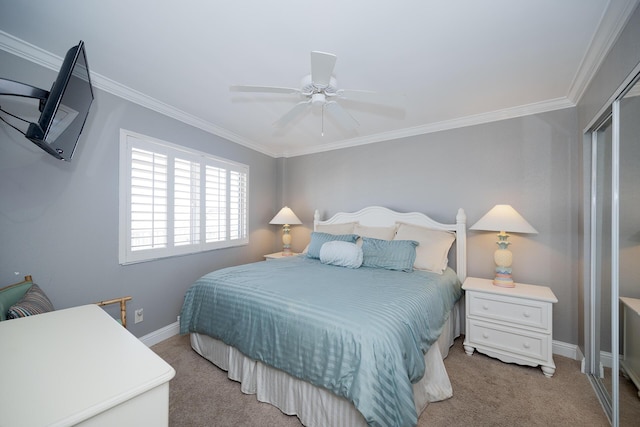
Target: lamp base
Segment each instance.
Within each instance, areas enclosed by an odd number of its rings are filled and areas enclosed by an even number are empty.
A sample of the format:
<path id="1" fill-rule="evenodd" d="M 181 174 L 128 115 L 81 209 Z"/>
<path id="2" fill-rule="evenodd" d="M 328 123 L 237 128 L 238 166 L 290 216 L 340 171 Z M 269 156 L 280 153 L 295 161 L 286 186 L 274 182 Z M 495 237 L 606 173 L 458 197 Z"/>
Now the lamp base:
<path id="1" fill-rule="evenodd" d="M 506 279 L 498 278 L 494 278 L 493 285 L 500 287 L 507 288 L 514 288 L 515 284 L 512 279 L 504 280 Z"/>
<path id="2" fill-rule="evenodd" d="M 515 287 L 512 277 L 512 271 L 511 266 L 513 257 L 511 252 L 508 248 L 509 243 L 507 239 L 509 235 L 503 232 L 498 234 L 499 240 L 497 243 L 499 247 L 494 254 L 494 260 L 496 264 L 495 273 L 495 277 L 493 283 L 495 286 L 507 288 L 511 288 Z"/>
<path id="3" fill-rule="evenodd" d="M 290 227 L 288 224 L 284 224 L 286 225 L 283 225 L 283 233 L 282 237 L 283 247 L 282 254 L 283 256 L 287 256 L 291 255 L 291 244 L 292 238 L 290 234 Z"/>
<path id="4" fill-rule="evenodd" d="M 502 268 L 499 272 L 497 267 L 496 275 L 492 283 L 496 286 L 507 288 L 511 288 L 516 287 L 512 277 L 510 269 L 506 269 Z"/>

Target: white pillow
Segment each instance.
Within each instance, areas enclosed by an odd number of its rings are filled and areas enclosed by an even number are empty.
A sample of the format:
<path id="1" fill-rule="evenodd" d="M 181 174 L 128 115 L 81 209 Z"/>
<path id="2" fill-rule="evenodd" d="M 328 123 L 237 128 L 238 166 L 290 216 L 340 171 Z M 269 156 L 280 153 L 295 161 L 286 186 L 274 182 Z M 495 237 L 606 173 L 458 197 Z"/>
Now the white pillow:
<path id="1" fill-rule="evenodd" d="M 331 241 L 323 244 L 320 250 L 320 261 L 325 264 L 329 264 L 351 268 L 358 268 L 362 265 L 363 259 L 363 253 L 361 248 L 354 243 L 339 241 Z"/>
<path id="2" fill-rule="evenodd" d="M 326 233 L 335 235 L 356 234 L 352 231 L 354 231 L 355 221 L 350 223 L 330 224 L 317 224 L 314 231 Z"/>
<path id="3" fill-rule="evenodd" d="M 357 234 L 358 236 L 363 237 L 373 238 L 381 240 L 393 240 L 396 233 L 397 225 L 382 227 L 363 226 L 358 223 L 354 226 L 353 234 Z"/>
<path id="4" fill-rule="evenodd" d="M 418 270 L 425 270 L 437 273 L 442 274 L 447 267 L 448 263 L 448 253 L 455 239 L 455 234 L 449 231 L 439 230 L 403 223 L 398 223 L 398 229 L 394 240 L 411 240 L 418 241 L 419 245 L 416 249 L 416 259 L 413 267 Z"/>

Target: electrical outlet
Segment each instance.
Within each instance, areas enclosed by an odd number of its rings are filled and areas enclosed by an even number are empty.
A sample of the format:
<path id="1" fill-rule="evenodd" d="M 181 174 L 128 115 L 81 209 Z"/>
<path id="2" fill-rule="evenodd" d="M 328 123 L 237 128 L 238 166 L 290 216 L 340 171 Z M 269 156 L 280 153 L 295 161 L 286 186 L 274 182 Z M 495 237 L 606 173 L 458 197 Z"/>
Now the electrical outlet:
<path id="1" fill-rule="evenodd" d="M 135 316 L 134 323 L 139 323 L 143 321 L 143 309 L 141 308 L 136 310 L 135 311 Z"/>

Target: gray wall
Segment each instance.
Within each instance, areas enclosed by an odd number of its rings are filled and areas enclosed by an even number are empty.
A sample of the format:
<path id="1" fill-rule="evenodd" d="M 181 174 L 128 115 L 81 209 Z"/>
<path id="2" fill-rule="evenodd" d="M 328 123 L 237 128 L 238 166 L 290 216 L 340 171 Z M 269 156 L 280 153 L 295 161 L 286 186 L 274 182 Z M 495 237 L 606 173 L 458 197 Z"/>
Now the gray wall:
<path id="1" fill-rule="evenodd" d="M 95 99 L 73 160 L 69 163 L 56 160 L 6 125 L 0 123 L 0 284 L 9 284 L 17 281 L 25 274 L 32 274 L 51 299 L 55 307 L 59 309 L 123 295 L 130 295 L 134 298 L 129 304 L 130 330 L 139 337 L 176 321 L 186 289 L 195 279 L 214 269 L 262 259 L 262 255 L 277 250 L 277 228 L 267 224 L 279 208 L 277 160 L 164 116 L 100 90 L 96 90 Z M 118 265 L 118 178 L 119 128 L 126 129 L 250 165 L 249 212 L 250 245 L 246 246 L 124 266 Z M 48 89 L 56 74 L 52 72 L 0 50 L 0 76 Z M 144 307 L 144 322 L 133 325 L 133 309 Z M 15 97 L 0 97 L 0 106 L 11 111 Z"/>
<path id="2" fill-rule="evenodd" d="M 640 7 L 637 7 L 614 45 L 608 54 L 577 105 L 579 137 L 584 140 L 579 146 L 579 155 L 582 163 L 581 185 L 585 186 L 581 194 L 585 194 L 589 184 L 590 156 L 588 146 L 588 140 L 582 132 L 597 119 L 597 115 L 611 102 L 613 96 L 623 83 L 633 72 L 634 68 L 640 64 Z M 587 344 L 586 340 L 588 311 L 587 307 L 588 283 L 583 272 L 583 259 L 588 243 L 582 230 L 582 222 L 588 217 L 589 205 L 589 197 L 584 197 L 580 203 L 580 209 L 578 220 L 580 224 L 579 243 L 580 252 L 579 257 L 580 263 L 579 268 L 578 309 L 579 345 L 583 352 Z"/>
<path id="3" fill-rule="evenodd" d="M 354 211 L 369 205 L 381 205 L 401 211 L 421 211 L 442 222 L 454 222 L 457 208 L 465 208 L 470 226 L 496 204 L 504 203 L 513 205 L 538 231 L 538 235 L 511 235 L 515 281 L 550 286 L 560 301 L 554 307 L 554 339 L 577 344 L 577 264 L 578 242 L 577 237 L 580 182 L 576 175 L 582 160 L 576 156 L 579 144 L 576 108 L 571 108 L 552 112 L 363 146 L 285 159 L 284 200 L 306 224 L 292 228 L 294 250 L 302 250 L 308 241 L 314 209 L 318 208 L 325 218 L 339 211 Z M 468 276 L 493 278 L 496 233 L 468 231 Z"/>
<path id="4" fill-rule="evenodd" d="M 571 343 L 583 342 L 583 280 L 580 269 L 582 246 L 581 226 L 584 213 L 582 131 L 640 59 L 640 13 L 638 9 L 576 108 L 289 159 L 273 159 L 98 90 L 73 163 L 58 162 L 5 125 L 0 125 L 0 239 L 0 283 L 11 283 L 20 279 L 14 273 L 33 274 L 59 309 L 124 294 L 135 297 L 129 308 L 145 307 L 145 321 L 130 328 L 138 337 L 174 322 L 187 286 L 195 279 L 210 270 L 256 260 L 280 247 L 278 230 L 266 224 L 283 204 L 288 204 L 306 224 L 292 228 L 294 250 L 302 250 L 308 241 L 314 209 L 319 208 L 324 218 L 340 210 L 353 211 L 368 205 L 381 205 L 403 211 L 422 211 L 441 221 L 454 222 L 457 207 L 465 208 L 470 226 L 496 203 L 510 203 L 540 232 L 536 235 L 513 235 L 514 275 L 517 281 L 551 286 L 560 302 L 554 306 L 554 339 Z M 251 165 L 249 246 L 126 266 L 118 266 L 118 130 L 124 128 Z M 0 50 L 0 76 L 48 89 L 56 74 Z M 468 275 L 492 278 L 495 235 L 491 233 L 469 232 Z M 2 97 L 2 106 L 8 108 L 6 97 Z"/>

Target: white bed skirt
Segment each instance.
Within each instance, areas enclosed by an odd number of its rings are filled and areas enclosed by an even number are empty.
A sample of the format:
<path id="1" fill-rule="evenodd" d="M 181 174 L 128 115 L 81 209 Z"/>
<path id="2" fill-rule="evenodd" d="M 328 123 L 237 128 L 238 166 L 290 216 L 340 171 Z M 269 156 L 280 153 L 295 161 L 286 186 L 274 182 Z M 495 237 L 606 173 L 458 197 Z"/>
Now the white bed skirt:
<path id="1" fill-rule="evenodd" d="M 190 337 L 192 348 L 199 354 L 227 372 L 230 379 L 241 383 L 241 391 L 246 394 L 256 394 L 257 400 L 276 406 L 285 414 L 296 415 L 306 427 L 322 427 L 326 426 L 341 427 L 367 426 L 365 419 L 350 401 L 323 388 L 314 386 L 306 382 L 291 376 L 284 372 L 247 357 L 234 348 L 229 346 L 218 340 L 202 334 L 192 333 Z M 415 402 L 417 413 L 421 414 L 429 403 L 446 399 L 454 394 L 443 361 L 453 343 L 454 339 L 460 335 L 460 311 L 458 302 L 454 307 L 439 339 L 430 349 L 425 356 L 426 372 L 423 378 L 417 383 L 413 385 Z"/>

